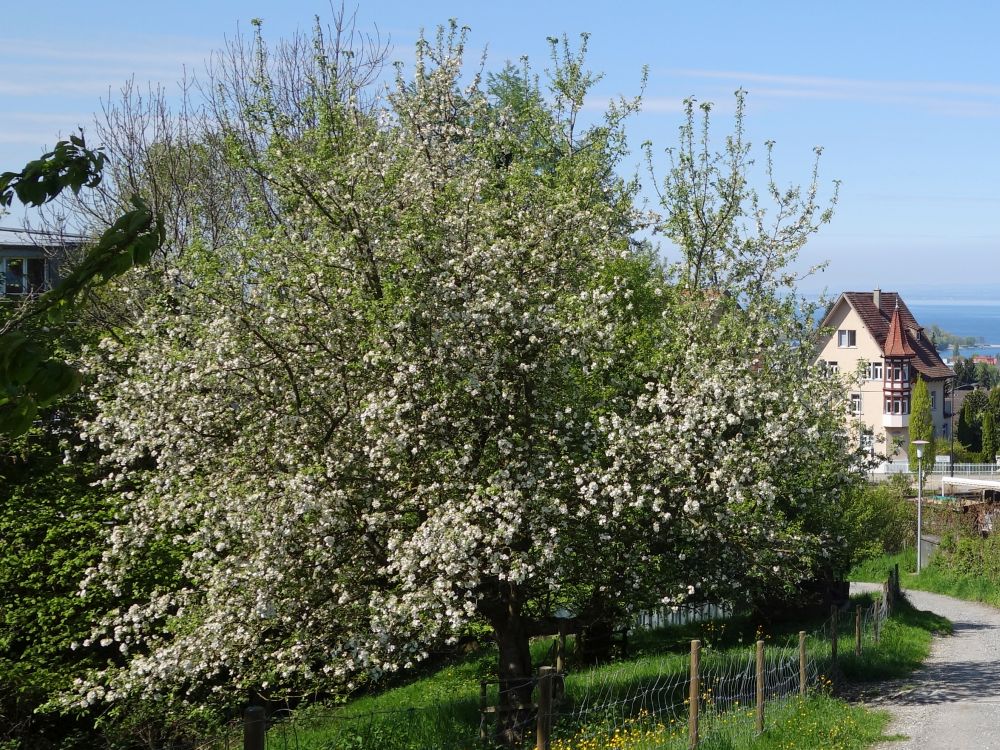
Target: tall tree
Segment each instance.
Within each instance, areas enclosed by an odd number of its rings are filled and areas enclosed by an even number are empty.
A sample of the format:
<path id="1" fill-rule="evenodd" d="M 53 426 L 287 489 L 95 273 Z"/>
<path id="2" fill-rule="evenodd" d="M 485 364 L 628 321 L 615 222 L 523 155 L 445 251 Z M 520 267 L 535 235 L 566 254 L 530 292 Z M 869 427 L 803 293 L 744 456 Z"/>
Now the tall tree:
<path id="1" fill-rule="evenodd" d="M 841 418 L 843 393 L 811 365 L 809 320 L 786 293 L 788 263 L 813 221 L 803 217 L 796 233 L 763 232 L 736 248 L 711 242 L 705 285 L 668 275 L 633 237 L 635 184 L 614 176 L 625 149 L 623 123 L 637 103 L 620 100 L 587 128 L 581 124 L 592 76 L 566 41 L 553 40 L 554 64 L 545 96 L 486 90 L 462 71 L 464 33 L 452 25 L 433 42 L 420 40 L 412 79 L 400 74 L 392 94 L 373 108 L 360 108 L 356 96 L 330 95 L 336 74 L 311 79 L 319 89 L 289 111 L 318 111 L 314 121 L 290 124 L 274 102 L 266 47 L 258 47 L 254 97 L 240 105 L 260 114 L 261 148 L 241 148 L 239 131 L 227 155 L 267 177 L 267 201 L 246 204 L 249 219 L 215 246 L 193 241 L 145 291 L 138 322 L 89 358 L 99 383 L 98 414 L 88 429 L 113 461 L 125 506 L 91 586 L 117 586 L 125 571 L 159 544 L 183 548 L 181 584 L 126 612 L 109 612 L 95 635 L 129 651 L 129 664 L 99 673 L 81 691 L 93 700 L 148 695 L 200 695 L 213 686 L 224 696 L 323 683 L 347 689 L 410 665 L 473 622 L 491 625 L 500 649 L 499 674 L 512 701 L 526 701 L 530 673 L 529 634 L 564 605 L 586 622 L 659 602 L 750 597 L 792 586 L 828 559 L 825 518 L 857 475 Z M 743 188 L 724 207 L 738 228 L 763 218 Z M 782 227 L 793 200 L 774 219 Z"/>
<path id="2" fill-rule="evenodd" d="M 912 441 L 919 440 L 928 441 L 928 445 L 924 446 L 922 463 L 925 474 L 933 468 L 935 459 L 934 433 L 929 391 L 925 380 L 918 373 L 917 380 L 912 390 L 909 424 L 909 459 L 911 471 L 916 471 L 918 463 L 917 449 Z"/>

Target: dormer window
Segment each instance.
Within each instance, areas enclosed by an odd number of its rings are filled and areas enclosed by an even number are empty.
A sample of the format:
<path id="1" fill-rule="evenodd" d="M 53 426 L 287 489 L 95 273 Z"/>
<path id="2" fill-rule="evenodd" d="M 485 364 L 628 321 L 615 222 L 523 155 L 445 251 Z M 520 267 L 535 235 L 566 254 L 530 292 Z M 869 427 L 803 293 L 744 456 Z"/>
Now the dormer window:
<path id="1" fill-rule="evenodd" d="M 856 347 L 856 330 L 850 329 L 842 329 L 838 331 L 838 347 L 843 348 Z"/>

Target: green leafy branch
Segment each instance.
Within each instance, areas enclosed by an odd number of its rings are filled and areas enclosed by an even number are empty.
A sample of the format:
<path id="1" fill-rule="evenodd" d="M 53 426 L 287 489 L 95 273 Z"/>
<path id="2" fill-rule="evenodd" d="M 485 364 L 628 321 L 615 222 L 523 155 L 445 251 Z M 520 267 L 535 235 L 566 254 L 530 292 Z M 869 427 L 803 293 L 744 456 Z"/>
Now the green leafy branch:
<path id="1" fill-rule="evenodd" d="M 20 435 L 30 427 L 39 409 L 74 391 L 80 384 L 79 372 L 57 357 L 23 330 L 28 320 L 45 314 L 53 323 L 61 320 L 76 304 L 81 293 L 124 273 L 134 266 L 147 263 L 164 241 L 163 222 L 140 197 L 131 198 L 132 209 L 122 214 L 98 239 L 79 264 L 56 288 L 26 302 L 0 324 L 0 434 Z M 15 198 L 24 205 L 38 207 L 54 199 L 67 188 L 77 195 L 82 188 L 93 188 L 100 184 L 106 157 L 101 149 L 88 149 L 82 134 L 56 144 L 54 149 L 28 164 L 19 172 L 6 172 L 0 175 L 0 207 L 9 207 Z"/>
<path id="2" fill-rule="evenodd" d="M 53 150 L 30 162 L 19 172 L 5 172 L 0 175 L 0 206 L 10 207 L 15 196 L 24 205 L 37 207 L 54 199 L 66 188 L 70 188 L 77 195 L 82 187 L 93 188 L 100 184 L 106 157 L 102 149 L 91 150 L 87 148 L 82 133 L 78 136 L 70 136 L 69 141 L 59 141 Z"/>

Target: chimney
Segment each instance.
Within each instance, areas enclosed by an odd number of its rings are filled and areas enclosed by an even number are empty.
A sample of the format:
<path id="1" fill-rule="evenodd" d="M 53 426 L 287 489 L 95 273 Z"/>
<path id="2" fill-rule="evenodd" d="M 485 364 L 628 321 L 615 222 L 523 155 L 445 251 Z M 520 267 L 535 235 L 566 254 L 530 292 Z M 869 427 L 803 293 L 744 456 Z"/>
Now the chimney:
<path id="1" fill-rule="evenodd" d="M 881 292 L 880 288 L 876 287 L 873 292 L 873 302 L 876 308 L 880 310 L 881 304 Z"/>

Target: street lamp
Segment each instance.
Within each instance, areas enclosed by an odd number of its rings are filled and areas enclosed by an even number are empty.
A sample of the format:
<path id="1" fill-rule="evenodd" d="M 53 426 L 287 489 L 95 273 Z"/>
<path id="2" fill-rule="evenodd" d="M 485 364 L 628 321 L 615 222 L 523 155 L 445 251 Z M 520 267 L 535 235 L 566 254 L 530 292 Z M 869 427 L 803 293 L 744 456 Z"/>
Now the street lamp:
<path id="1" fill-rule="evenodd" d="M 912 440 L 911 445 L 915 445 L 918 459 L 918 487 L 917 520 L 916 555 L 916 572 L 920 574 L 922 567 L 922 483 L 923 479 L 922 460 L 924 446 L 928 445 L 930 441 L 922 440 Z"/>

